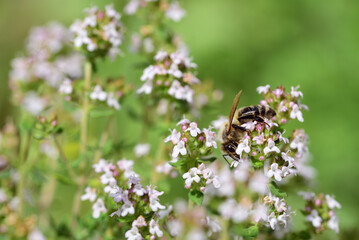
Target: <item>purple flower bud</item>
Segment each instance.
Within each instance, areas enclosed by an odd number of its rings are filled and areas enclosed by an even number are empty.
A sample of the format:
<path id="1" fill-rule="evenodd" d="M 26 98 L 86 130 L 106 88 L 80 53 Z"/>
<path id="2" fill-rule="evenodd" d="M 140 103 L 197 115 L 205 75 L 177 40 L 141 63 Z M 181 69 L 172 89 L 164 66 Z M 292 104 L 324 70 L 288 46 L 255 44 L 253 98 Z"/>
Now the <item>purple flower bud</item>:
<path id="1" fill-rule="evenodd" d="M 46 120 L 44 117 L 41 117 L 40 120 L 43 124 Z"/>
<path id="2" fill-rule="evenodd" d="M 203 136 L 199 136 L 198 140 L 201 141 L 205 140 L 204 139 L 204 137 Z"/>
<path id="3" fill-rule="evenodd" d="M 275 115 L 273 118 L 272 116 L 272 121 L 275 121 L 276 119 Z"/>
<path id="4" fill-rule="evenodd" d="M 117 95 L 119 98 L 123 95 L 122 91 L 117 91 Z"/>
<path id="5" fill-rule="evenodd" d="M 165 83 L 165 86 L 169 86 L 170 84 L 170 82 L 169 81 L 165 81 L 164 85 Z"/>
<path id="6" fill-rule="evenodd" d="M 311 212 L 311 208 L 308 206 L 306 206 L 305 209 L 306 212 Z"/>
<path id="7" fill-rule="evenodd" d="M 256 152 L 252 152 L 252 155 L 255 156 L 258 154 Z"/>
<path id="8" fill-rule="evenodd" d="M 185 131 L 187 128 L 188 127 L 184 124 L 182 125 L 181 126 L 182 131 Z"/>
<path id="9" fill-rule="evenodd" d="M 167 60 L 165 60 L 164 63 L 165 66 L 168 67 L 170 66 L 170 62 Z"/>
<path id="10" fill-rule="evenodd" d="M 104 18 L 104 12 L 103 11 L 99 11 L 97 15 L 98 19 L 101 20 Z"/>
<path id="11" fill-rule="evenodd" d="M 256 125 L 256 130 L 257 132 L 261 132 L 263 129 L 261 125 L 259 124 Z"/>
<path id="12" fill-rule="evenodd" d="M 150 239 L 153 240 L 157 239 L 156 238 L 155 234 L 154 236 L 153 234 Z"/>
<path id="13" fill-rule="evenodd" d="M 317 206 L 321 205 L 321 200 L 320 199 L 316 199 L 315 202 L 316 207 Z"/>
<path id="14" fill-rule="evenodd" d="M 264 156 L 260 156 L 259 158 L 260 160 L 264 160 Z"/>
<path id="15" fill-rule="evenodd" d="M 114 176 L 118 176 L 119 174 L 119 173 L 116 169 L 113 173 Z"/>
<path id="16" fill-rule="evenodd" d="M 267 102 L 265 100 L 261 100 L 260 103 L 262 105 L 267 105 Z"/>
<path id="17" fill-rule="evenodd" d="M 182 138 L 183 143 L 184 142 L 187 142 L 187 138 L 183 137 L 185 138 Z"/>
<path id="18" fill-rule="evenodd" d="M 291 101 L 289 104 L 290 107 L 292 107 L 296 104 L 295 103 Z"/>
<path id="19" fill-rule="evenodd" d="M 284 124 L 288 121 L 284 118 L 282 118 L 281 121 L 282 124 Z"/>
<path id="20" fill-rule="evenodd" d="M 111 164 L 110 164 L 109 168 L 112 172 L 113 171 L 116 169 L 115 165 Z"/>
<path id="21" fill-rule="evenodd" d="M 55 120 L 54 120 L 51 122 L 52 126 L 56 126 L 57 125 L 57 121 Z"/>
<path id="22" fill-rule="evenodd" d="M 329 211 L 329 216 L 331 217 L 335 216 L 335 212 L 333 211 Z"/>
<path id="23" fill-rule="evenodd" d="M 188 189 L 191 187 L 189 185 L 185 185 L 185 188 Z"/>
<path id="24" fill-rule="evenodd" d="M 201 187 L 200 189 L 203 193 L 205 191 L 205 187 Z"/>
<path id="25" fill-rule="evenodd" d="M 269 102 L 272 103 L 273 101 L 272 97 L 270 100 L 269 98 Z"/>
<path id="26" fill-rule="evenodd" d="M 163 83 L 159 80 L 157 80 L 156 83 L 157 85 L 161 85 Z"/>

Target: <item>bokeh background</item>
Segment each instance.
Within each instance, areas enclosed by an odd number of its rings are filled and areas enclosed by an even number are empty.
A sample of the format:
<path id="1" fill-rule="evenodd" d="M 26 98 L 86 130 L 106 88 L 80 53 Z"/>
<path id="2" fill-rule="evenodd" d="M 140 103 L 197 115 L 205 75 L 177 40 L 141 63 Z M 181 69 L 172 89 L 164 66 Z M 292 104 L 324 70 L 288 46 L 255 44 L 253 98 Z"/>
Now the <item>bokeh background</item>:
<path id="1" fill-rule="evenodd" d="M 305 121 L 302 125 L 310 136 L 310 148 L 313 158 L 313 164 L 317 171 L 317 183 L 313 186 L 314 190 L 333 194 L 342 205 L 342 209 L 339 213 L 341 230 L 356 229 L 359 225 L 359 106 L 359 1 L 317 1 L 305 0 L 299 1 L 289 0 L 285 1 L 249 0 L 198 0 L 194 1 L 186 0 L 181 2 L 188 15 L 179 23 L 173 23 L 173 29 L 179 33 L 188 45 L 197 64 L 200 79 L 211 79 L 224 93 L 223 107 L 218 112 L 225 116 L 237 91 L 243 89 L 244 94 L 241 100 L 242 105 L 256 104 L 261 97 L 255 91 L 257 86 L 268 84 L 272 86 L 283 85 L 288 88 L 299 84 L 304 95 L 303 103 L 309 106 L 310 111 L 304 113 Z M 0 121 L 1 125 L 12 110 L 9 100 L 9 92 L 7 81 L 11 59 L 23 50 L 25 38 L 31 28 L 55 20 L 69 26 L 73 20 L 83 16 L 82 10 L 93 3 L 100 6 L 113 2 L 119 10 L 125 1 L 55 0 L 0 0 Z M 140 70 L 128 70 L 132 60 L 120 59 L 106 66 L 103 74 L 113 74 L 126 75 L 129 81 L 139 86 Z M 327 234 L 324 239 L 337 239 L 333 234 Z M 292 203 L 299 207 L 295 196 Z"/>

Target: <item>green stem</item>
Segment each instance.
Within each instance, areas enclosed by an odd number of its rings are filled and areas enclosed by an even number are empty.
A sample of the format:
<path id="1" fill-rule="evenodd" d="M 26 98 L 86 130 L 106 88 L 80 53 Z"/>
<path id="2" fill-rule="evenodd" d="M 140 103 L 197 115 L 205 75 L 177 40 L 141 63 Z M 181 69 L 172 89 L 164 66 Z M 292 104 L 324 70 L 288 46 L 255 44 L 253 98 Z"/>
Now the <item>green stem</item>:
<path id="1" fill-rule="evenodd" d="M 49 209 L 54 198 L 56 187 L 56 179 L 54 175 L 55 172 L 57 167 L 57 162 L 56 158 L 51 158 L 49 159 L 50 165 L 50 173 L 48 176 L 48 181 L 47 181 L 42 189 L 41 196 L 39 202 L 40 213 L 39 218 L 39 222 L 41 226 L 49 226 Z"/>
<path id="2" fill-rule="evenodd" d="M 19 169 L 19 178 L 17 186 L 17 195 L 19 199 L 18 212 L 19 216 L 21 217 L 23 216 L 25 197 L 24 197 L 26 174 L 27 176 L 27 166 L 26 161 L 28 157 L 30 148 L 31 136 L 31 132 L 28 132 L 24 134 L 25 140 L 23 137 L 22 140 L 20 152 L 20 163 L 18 167 Z"/>
<path id="3" fill-rule="evenodd" d="M 105 129 L 102 133 L 100 138 L 100 142 L 98 148 L 95 153 L 93 161 L 93 163 L 98 163 L 98 162 L 101 157 L 103 148 L 106 143 L 107 140 L 109 135 L 109 130 L 111 126 L 113 121 L 113 117 L 111 116 L 108 120 Z"/>
<path id="4" fill-rule="evenodd" d="M 80 143 L 80 156 L 83 157 L 79 167 L 79 178 L 77 179 L 78 187 L 77 191 L 75 194 L 73 201 L 72 218 L 71 222 L 74 227 L 77 225 L 76 219 L 80 211 L 81 201 L 81 196 L 85 182 L 84 178 L 85 170 L 87 164 L 87 159 L 86 152 L 88 136 L 88 126 L 89 104 L 88 93 L 90 89 L 92 66 L 90 62 L 86 61 L 84 68 L 84 90 L 82 112 L 81 128 Z"/>
<path id="5" fill-rule="evenodd" d="M 228 240 L 230 239 L 229 236 L 229 221 L 225 219 L 221 219 L 222 227 L 223 230 L 221 231 L 221 235 L 220 239 L 224 240 Z"/>
<path id="6" fill-rule="evenodd" d="M 86 150 L 87 145 L 88 133 L 88 120 L 89 104 L 89 100 L 87 95 L 89 90 L 90 90 L 91 74 L 92 70 L 90 62 L 86 62 L 85 65 L 85 76 L 84 81 L 85 79 L 84 90 L 84 97 L 82 109 L 81 131 L 80 142 L 80 154 L 84 154 Z"/>

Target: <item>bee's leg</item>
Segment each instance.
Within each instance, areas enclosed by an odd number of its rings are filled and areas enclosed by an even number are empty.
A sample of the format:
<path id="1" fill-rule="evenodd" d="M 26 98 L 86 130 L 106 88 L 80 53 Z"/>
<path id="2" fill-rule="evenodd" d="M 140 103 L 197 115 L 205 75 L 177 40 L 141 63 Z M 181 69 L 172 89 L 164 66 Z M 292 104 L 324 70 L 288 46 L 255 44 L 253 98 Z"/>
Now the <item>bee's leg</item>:
<path id="1" fill-rule="evenodd" d="M 230 164 L 226 158 L 227 155 L 228 157 L 228 154 L 223 154 L 222 156 L 228 164 L 230 167 Z"/>
<path id="2" fill-rule="evenodd" d="M 232 124 L 232 127 L 235 129 L 243 131 L 244 132 L 245 130 L 250 137 L 251 135 L 251 131 L 241 126 L 234 124 Z"/>
<path id="3" fill-rule="evenodd" d="M 254 120 L 258 122 L 262 123 L 266 125 L 270 128 L 270 125 L 266 122 L 265 122 L 264 118 L 263 118 L 259 116 L 255 116 Z"/>

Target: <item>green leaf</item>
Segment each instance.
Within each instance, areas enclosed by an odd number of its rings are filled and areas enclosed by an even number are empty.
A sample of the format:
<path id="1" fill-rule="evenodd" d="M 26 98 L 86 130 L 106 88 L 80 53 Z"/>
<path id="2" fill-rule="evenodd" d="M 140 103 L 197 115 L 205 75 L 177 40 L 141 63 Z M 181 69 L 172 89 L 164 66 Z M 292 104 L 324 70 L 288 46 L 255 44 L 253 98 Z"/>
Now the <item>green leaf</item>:
<path id="1" fill-rule="evenodd" d="M 55 176 L 58 181 L 66 185 L 76 185 L 76 183 L 68 177 L 60 174 L 56 174 Z"/>
<path id="2" fill-rule="evenodd" d="M 204 195 L 201 191 L 197 190 L 191 190 L 188 194 L 189 199 L 193 202 L 198 205 L 201 205 L 203 200 Z"/>
<path id="3" fill-rule="evenodd" d="M 35 128 L 32 134 L 33 138 L 38 139 L 36 140 L 41 140 L 45 138 L 47 135 L 47 133 L 41 130 Z"/>
<path id="4" fill-rule="evenodd" d="M 175 162 L 170 162 L 172 161 L 168 162 L 171 166 L 172 166 L 176 168 L 180 167 L 184 165 L 186 164 L 184 163 L 186 163 L 184 159 L 179 159 L 179 160 Z"/>
<path id="5" fill-rule="evenodd" d="M 273 183 L 269 183 L 268 186 L 270 190 L 271 193 L 276 196 L 281 198 L 286 197 L 287 197 L 287 193 L 283 192 L 280 191 L 278 186 L 277 186 L 275 182 L 271 182 Z"/>
<path id="6" fill-rule="evenodd" d="M 253 167 L 257 169 L 263 167 L 263 165 L 264 165 L 262 161 L 256 161 L 258 162 L 253 162 Z"/>
<path id="7" fill-rule="evenodd" d="M 132 222 L 135 220 L 136 216 L 134 215 L 125 215 L 127 216 L 118 218 L 119 222 L 125 223 Z"/>
<path id="8" fill-rule="evenodd" d="M 218 158 L 214 157 L 210 157 L 208 158 L 201 158 L 200 157 L 199 162 L 213 162 Z"/>
<path id="9" fill-rule="evenodd" d="M 90 112 L 90 117 L 94 118 L 105 117 L 111 116 L 115 111 L 112 109 L 92 109 Z"/>
<path id="10" fill-rule="evenodd" d="M 307 240 L 311 239 L 311 236 L 309 232 L 307 231 L 300 231 L 298 234 L 298 238 L 300 239 Z"/>
<path id="11" fill-rule="evenodd" d="M 235 233 L 235 234 L 241 236 L 245 238 L 253 238 L 257 236 L 258 234 L 258 227 L 256 226 L 252 226 L 248 228 L 243 228 L 242 226 L 238 225 L 231 230 Z"/>

